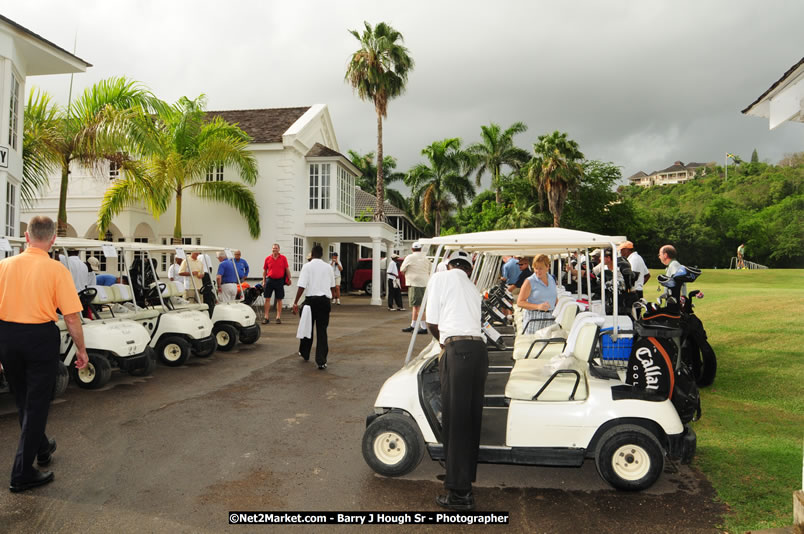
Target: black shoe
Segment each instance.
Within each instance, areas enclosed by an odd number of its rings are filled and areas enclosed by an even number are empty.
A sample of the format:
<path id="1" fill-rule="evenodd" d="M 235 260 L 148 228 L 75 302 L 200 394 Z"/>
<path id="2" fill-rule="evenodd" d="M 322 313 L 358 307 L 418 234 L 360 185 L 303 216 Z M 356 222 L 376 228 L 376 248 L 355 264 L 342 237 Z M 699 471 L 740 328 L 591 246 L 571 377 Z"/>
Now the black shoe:
<path id="1" fill-rule="evenodd" d="M 52 482 L 54 479 L 54 474 L 50 471 L 36 471 L 36 474 L 30 479 L 25 481 L 15 482 L 12 481 L 9 487 L 10 491 L 15 493 L 25 491 Z"/>
<path id="2" fill-rule="evenodd" d="M 460 511 L 465 511 L 474 510 L 475 506 L 475 503 L 473 495 L 471 491 L 464 494 L 459 494 L 450 490 L 447 495 L 438 495 L 435 502 L 440 506 L 450 509 Z"/>
<path id="3" fill-rule="evenodd" d="M 419 335 L 424 335 L 428 333 L 428 330 L 426 329 L 419 329 L 418 332 Z"/>
<path id="4" fill-rule="evenodd" d="M 411 326 L 401 329 L 403 333 L 404 332 L 409 333 L 414 331 L 414 327 L 412 326 Z"/>
<path id="5" fill-rule="evenodd" d="M 37 456 L 37 462 L 39 466 L 46 466 L 51 463 L 52 458 L 52 454 L 56 451 L 57 445 L 55 439 L 48 439 L 48 449 L 44 452 L 40 452 Z"/>
<path id="6" fill-rule="evenodd" d="M 323 364 L 318 365 L 318 369 L 321 370 L 326 370 L 327 368 L 327 364 L 325 363 Z"/>

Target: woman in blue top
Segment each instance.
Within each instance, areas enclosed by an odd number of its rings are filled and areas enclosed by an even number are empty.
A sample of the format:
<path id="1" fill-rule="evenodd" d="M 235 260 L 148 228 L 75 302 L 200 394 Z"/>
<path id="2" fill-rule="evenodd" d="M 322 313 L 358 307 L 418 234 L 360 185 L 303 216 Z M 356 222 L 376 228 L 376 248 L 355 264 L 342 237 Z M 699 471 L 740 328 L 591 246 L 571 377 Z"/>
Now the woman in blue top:
<path id="1" fill-rule="evenodd" d="M 557 302 L 557 292 L 555 280 L 548 272 L 550 261 L 546 255 L 542 254 L 535 258 L 532 265 L 534 273 L 523 284 L 517 300 L 517 305 L 524 310 L 523 321 L 525 325 L 522 333 L 532 334 L 543 328 L 550 326 L 555 322 L 552 312 Z"/>

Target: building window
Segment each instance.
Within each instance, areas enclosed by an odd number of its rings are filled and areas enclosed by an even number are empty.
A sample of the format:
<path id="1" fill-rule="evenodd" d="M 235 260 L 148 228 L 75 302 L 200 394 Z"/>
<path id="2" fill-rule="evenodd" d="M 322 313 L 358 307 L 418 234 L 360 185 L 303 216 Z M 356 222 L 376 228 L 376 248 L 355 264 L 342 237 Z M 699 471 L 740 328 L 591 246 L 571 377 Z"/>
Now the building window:
<path id="1" fill-rule="evenodd" d="M 18 145 L 19 117 L 19 102 L 20 84 L 15 74 L 11 73 L 11 93 L 10 106 L 8 142 L 11 148 L 16 150 Z"/>
<path id="2" fill-rule="evenodd" d="M 110 161 L 109 168 L 109 179 L 114 180 L 120 177 L 120 164 L 115 161 Z"/>
<path id="3" fill-rule="evenodd" d="M 331 164 L 327 163 L 321 164 L 310 164 L 309 185 L 309 202 L 308 207 L 312 210 L 329 210 L 331 205 L 330 176 L 330 170 Z"/>
<path id="4" fill-rule="evenodd" d="M 298 236 L 294 236 L 293 247 L 293 268 L 294 272 L 299 272 L 302 268 L 304 261 L 303 247 L 304 243 L 304 239 Z"/>
<path id="5" fill-rule="evenodd" d="M 224 164 L 219 164 L 216 166 L 212 166 L 207 169 L 206 176 L 206 182 L 219 181 L 224 181 Z"/>
<path id="6" fill-rule="evenodd" d="M 6 236 L 16 236 L 16 226 L 15 222 L 16 214 L 16 186 L 8 181 L 7 183 L 6 210 L 5 233 Z"/>
<path id="7" fill-rule="evenodd" d="M 355 179 L 353 175 L 340 166 L 337 166 L 337 179 L 338 203 L 337 210 L 350 218 L 354 218 L 354 183 Z"/>

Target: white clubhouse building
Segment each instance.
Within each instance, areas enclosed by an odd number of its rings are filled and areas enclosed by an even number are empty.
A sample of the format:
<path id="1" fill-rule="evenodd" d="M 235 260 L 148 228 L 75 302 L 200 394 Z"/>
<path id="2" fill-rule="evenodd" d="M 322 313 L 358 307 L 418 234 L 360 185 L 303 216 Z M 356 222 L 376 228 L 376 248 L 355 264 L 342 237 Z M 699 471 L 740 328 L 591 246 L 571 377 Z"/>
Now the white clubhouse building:
<path id="1" fill-rule="evenodd" d="M 28 76 L 84 72 L 92 65 L 0 14 L 0 193 L 4 195 L 1 207 L 3 226 L 1 235 L 18 236 L 20 228 L 20 185 L 22 181 L 22 167 L 23 115 L 28 92 L 26 80 Z"/>
<path id="2" fill-rule="evenodd" d="M 361 172 L 340 152 L 327 105 L 319 104 L 308 107 L 221 111 L 211 111 L 207 113 L 238 125 L 253 138 L 250 148 L 258 164 L 258 180 L 253 189 L 260 211 L 261 236 L 256 241 L 250 238 L 246 222 L 234 209 L 222 204 L 205 202 L 190 194 L 182 198 L 182 226 L 184 243 L 211 245 L 241 250 L 251 269 L 249 278 L 261 278 L 264 258 L 270 254 L 273 243 L 278 243 L 283 254 L 288 258 L 294 281 L 288 295 L 295 295 L 295 281 L 313 244 L 321 244 L 326 252 L 339 251 L 345 267 L 359 256 L 359 247 L 345 244 L 360 243 L 372 248 L 374 287 L 380 287 L 380 253 L 404 248 L 395 228 L 383 222 L 355 222 L 355 179 Z M 114 164 L 107 164 L 103 169 L 88 169 L 75 165 L 71 169 L 67 203 L 68 236 L 98 239 L 97 215 L 106 187 L 120 175 Z M 157 221 L 142 207 L 128 208 L 114 219 L 113 224 L 102 238 L 111 241 L 137 241 L 170 245 L 175 221 L 175 209 L 172 205 Z M 57 214 L 60 176 L 51 177 L 51 188 L 24 216 L 43 214 L 55 218 Z M 208 170 L 207 180 L 238 180 L 237 172 L 222 167 Z M 171 259 L 167 254 L 162 257 L 162 271 L 166 271 Z M 379 293 L 375 292 L 371 304 L 380 304 Z"/>

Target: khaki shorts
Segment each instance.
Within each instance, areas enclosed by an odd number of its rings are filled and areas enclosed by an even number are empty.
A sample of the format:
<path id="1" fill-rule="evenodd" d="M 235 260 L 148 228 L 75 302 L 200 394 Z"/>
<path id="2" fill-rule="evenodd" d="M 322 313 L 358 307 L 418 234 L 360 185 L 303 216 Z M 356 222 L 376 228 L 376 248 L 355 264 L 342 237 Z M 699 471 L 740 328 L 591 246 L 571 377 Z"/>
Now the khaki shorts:
<path id="1" fill-rule="evenodd" d="M 409 303 L 410 307 L 416 307 L 421 306 L 426 288 L 424 287 L 418 287 L 412 286 L 408 288 Z"/>

